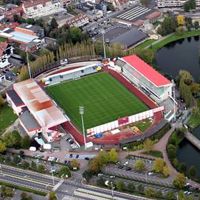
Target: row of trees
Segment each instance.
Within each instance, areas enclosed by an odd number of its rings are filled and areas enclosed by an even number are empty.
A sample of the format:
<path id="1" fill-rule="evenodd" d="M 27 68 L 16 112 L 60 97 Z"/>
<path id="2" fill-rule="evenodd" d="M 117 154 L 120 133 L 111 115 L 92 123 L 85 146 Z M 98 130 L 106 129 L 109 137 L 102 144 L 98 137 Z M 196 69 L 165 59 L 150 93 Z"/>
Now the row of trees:
<path id="1" fill-rule="evenodd" d="M 16 131 L 12 131 L 14 132 L 10 132 L 6 133 L 2 138 L 1 136 L 0 143 L 0 153 L 5 152 L 7 148 L 15 148 L 20 149 L 18 148 L 23 148 L 25 149 L 30 147 L 30 139 L 28 135 L 24 137 L 21 137 L 19 133 Z"/>
<path id="2" fill-rule="evenodd" d="M 118 152 L 114 148 L 109 151 L 110 152 L 103 151 L 105 150 L 100 151 L 96 157 L 89 161 L 88 170 L 87 170 L 83 173 L 83 177 L 88 181 L 92 176 L 98 174 L 104 166 L 110 163 L 116 163 L 118 160 Z"/>
<path id="3" fill-rule="evenodd" d="M 194 96 L 200 93 L 200 84 L 195 82 L 190 72 L 183 70 L 182 69 L 179 73 L 178 80 L 179 89 L 181 97 L 183 98 L 185 102 L 187 107 L 195 106 L 197 104 L 195 100 Z"/>

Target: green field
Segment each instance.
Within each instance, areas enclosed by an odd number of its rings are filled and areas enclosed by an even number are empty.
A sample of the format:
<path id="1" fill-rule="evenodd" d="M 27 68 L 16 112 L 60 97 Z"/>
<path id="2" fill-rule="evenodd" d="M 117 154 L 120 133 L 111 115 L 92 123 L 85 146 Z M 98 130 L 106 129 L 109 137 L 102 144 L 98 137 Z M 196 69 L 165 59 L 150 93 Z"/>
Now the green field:
<path id="1" fill-rule="evenodd" d="M 84 106 L 85 110 L 84 117 L 85 127 L 86 129 L 94 127 L 108 122 L 113 121 L 119 118 L 135 114 L 143 111 L 148 110 L 148 107 L 135 96 L 130 92 L 120 83 L 110 75 L 106 73 L 100 73 L 92 75 L 74 81 L 64 82 L 58 85 L 50 86 L 46 88 L 47 92 L 59 105 L 66 113 L 78 128 L 81 130 L 81 121 L 79 111 L 79 106 Z"/>
<path id="2" fill-rule="evenodd" d="M 14 114 L 12 108 L 11 109 L 8 105 L 4 105 L 1 109 L 0 107 L 0 134 L 10 125 L 17 119 L 17 115 Z"/>

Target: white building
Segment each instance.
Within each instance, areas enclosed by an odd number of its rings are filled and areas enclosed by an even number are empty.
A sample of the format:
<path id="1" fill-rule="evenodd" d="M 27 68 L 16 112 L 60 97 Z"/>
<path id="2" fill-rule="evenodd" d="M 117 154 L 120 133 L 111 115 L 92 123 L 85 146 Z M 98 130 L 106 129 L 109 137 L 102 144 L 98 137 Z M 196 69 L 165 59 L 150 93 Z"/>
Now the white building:
<path id="1" fill-rule="evenodd" d="M 188 0 L 157 0 L 157 7 L 160 8 L 179 8 L 183 7 L 184 3 Z M 196 5 L 199 6 L 200 6 L 200 1 L 198 0 L 196 0 Z"/>
<path id="2" fill-rule="evenodd" d="M 122 58 L 120 58 L 116 61 L 115 65 L 119 66 L 121 69 L 123 75 L 130 81 L 145 93 L 152 99 L 158 103 L 159 103 L 167 99 L 172 96 L 172 90 L 173 84 L 166 78 L 138 57 L 138 56 L 134 55 L 130 55 Z"/>
<path id="3" fill-rule="evenodd" d="M 58 12 L 62 10 L 62 6 L 60 2 L 58 1 L 54 2 L 50 0 L 31 0 L 27 1 L 24 1 L 22 5 L 22 7 L 26 17 L 29 18 L 38 18 L 44 16 L 50 15 Z"/>
<path id="4" fill-rule="evenodd" d="M 6 42 L 1 42 L 0 45 L 0 69 L 3 68 L 4 68 L 10 65 L 9 60 L 8 62 L 8 58 L 9 58 L 12 53 L 13 55 L 13 49 L 12 45 L 11 47 L 8 47 L 8 43 Z"/>

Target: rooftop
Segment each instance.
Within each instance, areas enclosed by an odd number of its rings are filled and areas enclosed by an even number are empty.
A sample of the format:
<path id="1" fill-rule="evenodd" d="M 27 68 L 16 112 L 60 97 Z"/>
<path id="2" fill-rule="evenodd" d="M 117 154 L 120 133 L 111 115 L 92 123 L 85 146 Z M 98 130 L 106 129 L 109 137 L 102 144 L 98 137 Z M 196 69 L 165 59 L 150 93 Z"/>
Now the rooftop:
<path id="1" fill-rule="evenodd" d="M 8 96 L 12 99 L 13 103 L 17 106 L 19 106 L 24 104 L 22 100 L 21 99 L 13 89 L 7 91 Z"/>
<path id="2" fill-rule="evenodd" d="M 131 56 L 127 56 L 123 57 L 123 60 L 133 67 L 141 74 L 144 76 L 151 82 L 158 87 L 159 87 L 171 84 L 171 82 L 157 71 L 152 67 L 137 56 L 135 55 L 129 55 Z"/>
<path id="3" fill-rule="evenodd" d="M 36 130 L 41 128 L 37 121 L 36 120 L 31 113 L 27 110 L 20 115 L 19 116 L 19 117 L 23 124 L 29 132 L 30 131 Z"/>
<path id="4" fill-rule="evenodd" d="M 17 83 L 14 84 L 13 87 L 16 92 L 22 100 L 29 110 L 34 117 L 40 125 L 41 127 L 45 127 L 49 128 L 63 123 L 67 121 L 67 120 L 63 113 L 58 109 L 56 105 L 42 89 L 33 79 L 30 79 Z"/>

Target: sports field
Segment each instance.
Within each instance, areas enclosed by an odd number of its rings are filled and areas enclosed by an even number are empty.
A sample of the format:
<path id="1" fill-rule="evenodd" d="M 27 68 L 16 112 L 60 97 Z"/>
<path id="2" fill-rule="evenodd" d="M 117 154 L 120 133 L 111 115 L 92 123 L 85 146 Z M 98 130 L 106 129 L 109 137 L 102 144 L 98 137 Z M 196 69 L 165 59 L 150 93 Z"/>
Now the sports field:
<path id="1" fill-rule="evenodd" d="M 84 117 L 85 128 L 87 129 L 109 122 L 113 121 L 119 118 L 135 114 L 143 111 L 148 110 L 148 107 L 135 96 L 130 92 L 120 83 L 110 75 L 106 73 L 100 73 L 92 75 L 74 81 L 64 82 L 60 84 L 56 85 L 50 86 L 46 88 L 47 92 L 58 104 L 66 113 L 78 128 L 81 130 L 81 120 L 79 112 L 79 106 L 84 106 L 85 110 Z"/>

